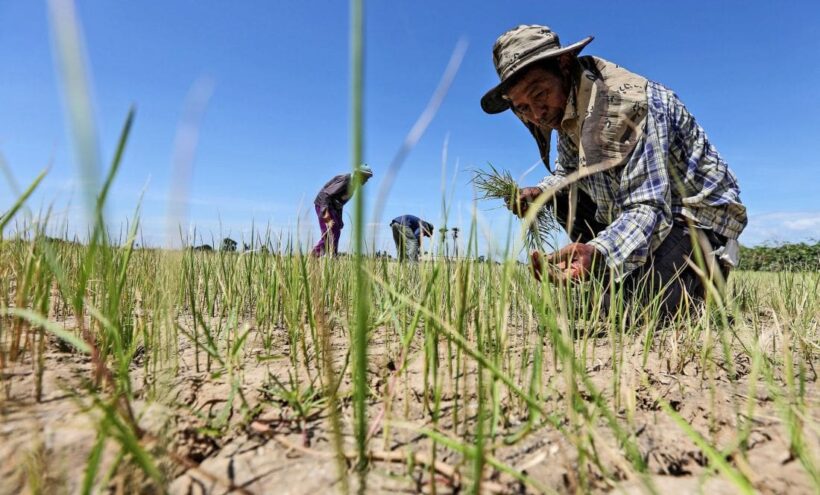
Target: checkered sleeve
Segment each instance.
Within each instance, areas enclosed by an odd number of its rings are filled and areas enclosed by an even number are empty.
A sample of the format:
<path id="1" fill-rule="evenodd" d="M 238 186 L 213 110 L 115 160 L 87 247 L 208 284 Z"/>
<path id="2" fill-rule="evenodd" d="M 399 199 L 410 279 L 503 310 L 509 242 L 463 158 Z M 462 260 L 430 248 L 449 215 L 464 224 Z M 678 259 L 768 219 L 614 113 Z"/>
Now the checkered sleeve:
<path id="1" fill-rule="evenodd" d="M 589 243 L 604 255 L 607 265 L 622 277 L 646 262 L 649 255 L 664 239 L 672 226 L 671 188 L 666 165 L 669 153 L 667 120 L 664 116 L 662 102 L 650 100 L 645 132 L 638 142 L 622 170 L 615 208 L 620 212 L 611 224 Z M 652 107 L 660 104 L 659 108 Z"/>
<path id="2" fill-rule="evenodd" d="M 650 86 L 650 95 L 655 99 L 662 100 L 668 109 L 671 128 L 676 134 L 686 138 L 680 140 L 680 146 L 686 153 L 686 169 L 671 168 L 673 175 L 672 182 L 681 198 L 681 215 L 694 219 L 700 227 L 712 229 L 731 239 L 737 239 L 747 224 L 746 208 L 740 201 L 740 190 L 736 176 L 711 143 L 702 127 L 700 126 L 675 93 L 659 85 Z"/>

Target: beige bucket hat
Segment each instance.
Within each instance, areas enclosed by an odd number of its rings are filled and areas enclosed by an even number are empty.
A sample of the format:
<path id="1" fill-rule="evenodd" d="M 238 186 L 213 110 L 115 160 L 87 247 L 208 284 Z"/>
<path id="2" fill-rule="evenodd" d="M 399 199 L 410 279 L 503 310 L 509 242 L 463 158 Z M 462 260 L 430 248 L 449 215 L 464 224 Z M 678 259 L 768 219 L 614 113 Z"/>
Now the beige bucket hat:
<path id="1" fill-rule="evenodd" d="M 501 82 L 485 94 L 481 100 L 481 107 L 486 113 L 497 114 L 510 108 L 509 104 L 503 97 L 507 84 L 513 75 L 535 62 L 555 57 L 568 52 L 579 52 L 594 39 L 591 35 L 571 45 L 561 46 L 558 35 L 548 27 L 539 25 L 520 25 L 501 35 L 496 41 L 493 48 L 493 61 Z"/>

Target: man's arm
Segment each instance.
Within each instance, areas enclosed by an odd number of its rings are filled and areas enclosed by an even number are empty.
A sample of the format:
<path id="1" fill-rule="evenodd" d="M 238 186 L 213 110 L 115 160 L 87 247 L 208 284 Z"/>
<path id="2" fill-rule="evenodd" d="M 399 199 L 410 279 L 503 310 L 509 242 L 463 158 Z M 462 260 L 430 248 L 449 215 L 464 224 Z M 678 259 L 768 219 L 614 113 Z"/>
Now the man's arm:
<path id="1" fill-rule="evenodd" d="M 523 218 L 527 211 L 530 204 L 538 198 L 544 191 L 552 191 L 553 193 L 563 187 L 567 176 L 570 171 L 577 168 L 578 158 L 578 151 L 570 139 L 565 136 L 559 135 L 558 144 L 558 154 L 555 163 L 555 169 L 552 175 L 546 176 L 537 186 L 531 187 L 524 187 L 519 192 L 518 201 L 518 205 L 507 204 L 508 209 L 512 210 L 514 214 Z"/>
<path id="2" fill-rule="evenodd" d="M 535 276 L 540 280 L 543 270 L 552 281 L 585 279 L 599 259 L 620 275 L 625 275 L 645 262 L 650 252 L 664 239 L 672 225 L 671 194 L 665 166 L 664 153 L 656 153 L 653 145 L 636 147 L 634 155 L 623 169 L 620 189 L 616 193 L 622 200 L 617 206 L 620 212 L 613 222 L 587 243 L 572 243 L 543 259 L 535 253 L 532 261 Z"/>
<path id="3" fill-rule="evenodd" d="M 661 123 L 647 116 L 645 121 L 640 122 L 638 128 L 647 130 L 638 134 L 639 139 L 632 143 L 632 149 L 628 151 L 620 149 L 622 160 L 613 154 L 607 168 L 618 170 L 620 175 L 619 189 L 614 191 L 615 205 L 610 205 L 616 212 L 613 221 L 593 239 L 586 244 L 570 244 L 545 260 L 559 269 L 555 273 L 549 272 L 550 278 L 560 278 L 583 279 L 592 268 L 593 260 L 600 259 L 621 274 L 625 274 L 645 262 L 649 254 L 667 235 L 672 223 L 670 183 L 666 166 L 669 159 L 668 132 L 666 127 L 656 128 L 667 123 L 665 118 Z M 574 148 L 567 138 L 564 142 L 564 153 L 559 140 L 559 161 L 555 175 L 547 178 L 538 186 L 545 190 L 567 187 L 567 167 L 561 167 L 560 158 L 572 160 Z M 588 165 L 594 167 L 597 163 Z"/>
<path id="4" fill-rule="evenodd" d="M 647 117 L 646 129 L 620 173 L 620 187 L 616 193 L 618 214 L 610 225 L 589 242 L 602 254 L 607 265 L 624 275 L 646 262 L 647 257 L 667 235 L 672 225 L 671 190 L 667 167 L 669 150 L 667 120 L 654 119 L 651 115 Z"/>

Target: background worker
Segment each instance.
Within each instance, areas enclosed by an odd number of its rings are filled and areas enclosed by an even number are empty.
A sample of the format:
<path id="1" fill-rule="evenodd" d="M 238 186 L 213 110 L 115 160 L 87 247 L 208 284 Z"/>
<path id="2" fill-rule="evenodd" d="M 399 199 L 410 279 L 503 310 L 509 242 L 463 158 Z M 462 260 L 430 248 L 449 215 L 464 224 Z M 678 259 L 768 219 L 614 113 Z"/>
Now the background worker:
<path id="1" fill-rule="evenodd" d="M 411 261 L 418 261 L 422 235 L 432 237 L 434 229 L 433 225 L 413 215 L 403 215 L 393 219 L 390 224 L 396 246 L 398 259 L 402 261 L 407 258 Z"/>
<path id="2" fill-rule="evenodd" d="M 364 164 L 355 171 L 358 180 L 354 181 L 353 174 L 341 174 L 334 177 L 327 182 L 318 193 L 314 201 L 315 209 L 320 225 L 321 235 L 319 240 L 311 252 L 315 255 L 320 256 L 326 252 L 335 255 L 338 251 L 339 239 L 343 225 L 342 212 L 345 205 L 356 191 L 354 190 L 356 183 L 363 185 L 373 176 L 372 170 Z"/>

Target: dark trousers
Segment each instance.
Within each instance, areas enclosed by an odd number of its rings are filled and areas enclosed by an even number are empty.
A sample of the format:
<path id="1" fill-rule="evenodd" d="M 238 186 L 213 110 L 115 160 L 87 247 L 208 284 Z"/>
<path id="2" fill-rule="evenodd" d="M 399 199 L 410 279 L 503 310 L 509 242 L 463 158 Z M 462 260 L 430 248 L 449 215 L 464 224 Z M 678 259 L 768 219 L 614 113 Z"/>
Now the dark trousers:
<path id="1" fill-rule="evenodd" d="M 652 301 L 659 291 L 663 292 L 660 302 L 662 313 L 667 316 L 674 314 L 686 300 L 686 294 L 693 301 L 704 301 L 706 287 L 702 277 L 687 261 L 697 264 L 691 229 L 695 230 L 695 241 L 700 244 L 702 254 L 707 266 L 704 271 L 707 276 L 718 278 L 722 281 L 728 276 L 728 268 L 717 262 L 711 252 L 726 243 L 726 238 L 709 230 L 704 230 L 691 227 L 682 219 L 675 219 L 671 230 L 662 243 L 649 256 L 645 265 L 633 271 L 617 284 L 623 289 L 625 300 L 636 300 L 644 305 Z M 591 240 L 607 226 L 595 220 L 596 205 L 587 194 L 578 188 L 575 216 L 570 235 L 573 242 L 585 243 Z M 565 190 L 556 194 L 553 204 L 555 214 L 562 226 L 569 231 L 567 223 L 569 207 L 569 192 Z M 608 288 L 601 303 L 604 311 L 608 312 L 612 300 Z M 603 277 L 608 286 L 607 274 Z"/>

